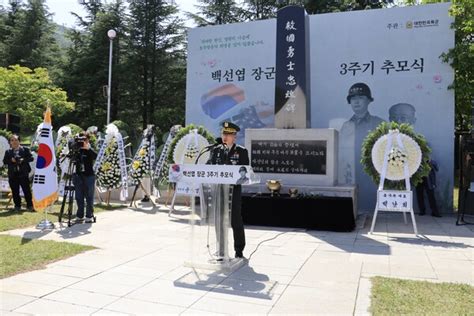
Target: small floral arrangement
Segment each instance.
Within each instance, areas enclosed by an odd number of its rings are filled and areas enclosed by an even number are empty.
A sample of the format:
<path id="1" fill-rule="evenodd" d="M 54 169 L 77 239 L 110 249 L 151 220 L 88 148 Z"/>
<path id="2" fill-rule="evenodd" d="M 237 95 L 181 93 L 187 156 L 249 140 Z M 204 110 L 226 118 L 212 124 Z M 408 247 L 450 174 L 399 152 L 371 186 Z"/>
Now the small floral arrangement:
<path id="1" fill-rule="evenodd" d="M 392 147 L 388 155 L 388 162 L 390 166 L 398 168 L 403 167 L 407 161 L 407 154 L 398 147 Z"/>
<path id="2" fill-rule="evenodd" d="M 188 144 L 186 147 L 185 154 L 184 152 L 185 157 L 189 158 L 190 159 L 196 158 L 199 153 L 199 150 L 195 144 Z"/>

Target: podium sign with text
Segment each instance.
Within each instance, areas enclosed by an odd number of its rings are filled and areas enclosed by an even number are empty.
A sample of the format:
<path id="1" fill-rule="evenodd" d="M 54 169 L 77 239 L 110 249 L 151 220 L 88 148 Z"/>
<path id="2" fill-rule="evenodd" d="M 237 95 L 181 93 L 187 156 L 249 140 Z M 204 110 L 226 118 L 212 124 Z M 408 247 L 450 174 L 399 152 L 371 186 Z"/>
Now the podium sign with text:
<path id="1" fill-rule="evenodd" d="M 169 167 L 169 182 L 176 182 L 204 184 L 248 184 L 259 183 L 259 179 L 257 179 L 255 174 L 254 174 L 251 166 L 237 165 L 223 165 L 179 164 L 175 164 Z"/>

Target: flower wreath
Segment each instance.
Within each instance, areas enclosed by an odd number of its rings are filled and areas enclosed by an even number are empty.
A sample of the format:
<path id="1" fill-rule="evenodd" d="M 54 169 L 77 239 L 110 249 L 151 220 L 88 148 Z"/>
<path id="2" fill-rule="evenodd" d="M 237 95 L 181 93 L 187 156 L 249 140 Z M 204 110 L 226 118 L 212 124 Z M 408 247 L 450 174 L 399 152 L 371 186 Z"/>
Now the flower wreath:
<path id="1" fill-rule="evenodd" d="M 152 166 L 154 158 L 152 154 L 155 149 L 154 131 L 153 127 L 148 127 L 144 132 L 143 138 L 139 148 L 136 153 L 131 164 L 129 174 L 130 180 L 134 186 L 135 185 L 139 184 L 142 179 L 145 175 L 150 173 L 150 169 L 154 166 Z"/>
<path id="2" fill-rule="evenodd" d="M 192 130 L 197 129 L 198 133 L 202 136 L 211 144 L 215 142 L 215 139 L 213 135 L 202 126 L 197 126 L 193 124 L 190 124 L 183 128 L 179 130 L 179 131 L 174 138 L 171 143 L 167 159 L 168 164 L 172 164 L 174 163 L 174 159 L 173 155 L 175 150 L 175 148 L 179 141 L 185 136 L 189 134 Z"/>
<path id="3" fill-rule="evenodd" d="M 121 176 L 119 162 L 118 150 L 119 150 L 117 142 L 115 138 L 112 138 L 106 146 L 104 158 L 101 164 L 97 173 L 97 177 L 98 185 L 109 190 L 119 188 L 121 185 Z"/>
<path id="4" fill-rule="evenodd" d="M 395 122 L 383 122 L 375 129 L 367 135 L 362 145 L 361 162 L 365 171 L 377 185 L 380 181 L 380 175 L 373 163 L 372 156 L 372 151 L 377 141 L 385 136 L 392 130 L 398 130 L 401 134 L 405 134 L 407 139 L 411 138 L 416 144 L 410 146 L 403 151 L 395 144 L 391 149 L 388 156 L 388 165 L 392 168 L 393 172 L 399 180 L 392 180 L 386 179 L 384 185 L 384 189 L 405 189 L 404 179 L 400 179 L 400 174 L 403 174 L 403 166 L 406 161 L 409 166 L 416 164 L 413 160 L 417 156 L 412 153 L 418 150 L 417 146 L 421 152 L 421 163 L 417 170 L 412 175 L 410 179 L 413 186 L 422 182 L 422 178 L 427 176 L 430 170 L 429 162 L 431 150 L 428 146 L 426 140 L 422 135 L 415 133 L 411 125 L 407 124 L 399 124 Z M 382 155 L 384 154 L 380 149 L 375 155 Z M 385 148 L 384 146 L 378 146 Z"/>

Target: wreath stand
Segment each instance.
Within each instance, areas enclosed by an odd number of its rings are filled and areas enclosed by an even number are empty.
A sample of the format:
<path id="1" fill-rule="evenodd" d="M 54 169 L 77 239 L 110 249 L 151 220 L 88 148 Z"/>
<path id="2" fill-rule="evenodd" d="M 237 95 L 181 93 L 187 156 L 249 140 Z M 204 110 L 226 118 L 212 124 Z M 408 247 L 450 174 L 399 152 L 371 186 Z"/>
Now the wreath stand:
<path id="1" fill-rule="evenodd" d="M 149 197 L 152 195 L 146 189 L 142 183 L 142 181 L 141 179 L 137 185 L 136 185 L 132 196 L 131 201 L 129 206 L 131 207 L 134 205 L 136 208 L 137 206 L 135 198 L 137 192 L 139 188 L 146 194 L 144 195 Z M 149 198 L 148 201 L 152 203 L 153 207 L 157 206 L 156 205 L 152 200 L 153 199 Z"/>
<path id="2" fill-rule="evenodd" d="M 156 149 L 155 144 L 154 129 L 154 125 L 149 124 L 143 133 L 143 137 L 141 142 L 135 155 L 132 161 L 131 167 L 133 168 L 133 163 L 141 156 L 140 152 L 148 142 L 148 153 L 145 157 L 147 161 L 146 162 L 148 165 L 148 171 L 144 173 L 138 182 L 135 186 L 131 201 L 129 206 L 132 207 L 134 204 L 136 208 L 137 207 L 135 199 L 139 187 L 145 195 L 141 202 L 151 202 L 154 208 L 157 205 L 152 201 L 150 192 L 148 191 L 143 184 L 143 180 L 146 173 L 150 173 L 150 181 L 153 182 L 153 167 L 155 160 L 155 151 Z M 150 187 L 151 189 L 151 182 Z"/>
<path id="3" fill-rule="evenodd" d="M 98 198 L 101 204 L 102 203 L 104 202 L 100 194 L 100 192 L 98 188 L 96 181 L 94 184 L 95 188 L 96 195 Z"/>
<path id="4" fill-rule="evenodd" d="M 403 150 L 404 148 L 399 132 L 391 130 L 388 135 L 384 156 L 382 171 L 380 175 L 380 180 L 377 192 L 377 198 L 374 215 L 372 221 L 370 232 L 372 235 L 374 229 L 377 217 L 379 211 L 394 212 L 402 212 L 403 214 L 405 225 L 407 222 L 406 213 L 410 213 L 413 226 L 414 232 L 418 237 L 418 232 L 413 207 L 413 195 L 411 190 L 409 170 L 408 169 L 408 162 L 404 161 L 403 166 L 404 170 L 405 190 L 384 190 L 384 184 L 387 173 L 388 161 L 388 157 L 394 141 L 395 140 L 399 148 Z"/>
<path id="5" fill-rule="evenodd" d="M 188 184 L 183 184 L 175 183 L 174 190 L 169 211 L 168 216 L 171 216 L 174 209 L 175 202 L 178 195 L 190 196 L 190 201 L 191 199 L 190 205 L 194 211 L 195 203 L 195 197 L 198 195 L 202 204 L 204 200 L 202 189 L 199 185 L 198 192 L 194 194 L 190 193 L 186 194 L 179 193 L 178 186 L 182 185 L 182 186 L 186 187 L 185 191 L 196 192 L 196 187 L 187 185 Z M 202 136 L 198 134 L 198 130 L 193 128 L 188 135 L 194 136 L 186 139 L 185 147 L 187 147 L 192 140 L 196 144 L 198 144 L 198 136 Z M 175 161 L 179 164 L 184 164 L 185 154 L 183 151 Z M 201 214 L 203 206 L 200 203 L 201 207 Z"/>
<path id="6" fill-rule="evenodd" d="M 117 152 L 119 159 L 119 163 L 121 178 L 122 176 L 121 183 L 122 191 L 125 201 L 128 196 L 127 181 L 127 172 L 125 162 L 125 154 L 124 150 L 126 146 L 123 145 L 123 139 L 117 127 L 112 123 L 107 125 L 106 130 L 106 139 L 108 134 L 114 137 L 117 144 Z M 105 157 L 105 153 L 108 143 L 105 138 L 99 150 L 98 155 L 93 167 L 94 172 L 97 176 L 101 163 Z M 107 187 L 107 195 L 105 201 L 108 208 L 110 206 L 111 194 L 111 189 Z M 98 178 L 96 178 L 96 183 L 98 183 Z M 123 201 L 122 194 L 120 200 Z M 98 189 L 99 195 L 100 196 L 100 189 Z M 97 184 L 95 188 L 99 188 Z M 100 198 L 101 201 L 103 200 Z"/>
<path id="7" fill-rule="evenodd" d="M 161 154 L 155 167 L 151 177 L 152 185 L 156 190 L 158 192 L 156 196 L 156 203 L 158 203 L 158 199 L 160 195 L 159 192 L 159 182 L 162 171 L 166 163 L 167 158 L 169 153 L 171 143 L 181 127 L 180 125 L 174 125 L 170 130 L 166 140 L 163 147 Z M 171 185 L 169 182 L 168 187 L 168 193 L 165 202 L 165 207 L 167 207 L 171 196 Z M 158 185 L 155 186 L 155 180 L 158 180 Z"/>
<path id="8" fill-rule="evenodd" d="M 110 206 L 111 192 L 111 190 L 107 190 L 106 204 L 108 208 Z"/>

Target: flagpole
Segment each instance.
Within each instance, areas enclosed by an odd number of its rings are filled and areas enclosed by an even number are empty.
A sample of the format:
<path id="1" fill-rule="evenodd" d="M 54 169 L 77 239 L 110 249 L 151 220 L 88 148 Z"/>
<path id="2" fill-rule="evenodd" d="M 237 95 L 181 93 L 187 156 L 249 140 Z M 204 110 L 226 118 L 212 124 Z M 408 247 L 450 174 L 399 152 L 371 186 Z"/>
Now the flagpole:
<path id="1" fill-rule="evenodd" d="M 45 218 L 37 224 L 36 228 L 41 230 L 54 229 L 55 227 L 54 223 L 48 220 L 47 215 L 48 209 L 52 208 L 52 204 L 44 209 L 44 212 Z"/>
<path id="2" fill-rule="evenodd" d="M 54 143 L 52 135 L 51 112 L 49 105 L 45 110 L 43 123 L 39 127 L 39 143 L 38 156 L 33 181 L 32 191 L 34 208 L 39 212 L 44 211 L 45 217 L 35 228 L 43 230 L 48 229 L 53 229 L 54 225 L 47 217 L 48 211 L 54 204 L 58 197 L 58 192 L 57 174 L 55 169 L 56 165 Z"/>

